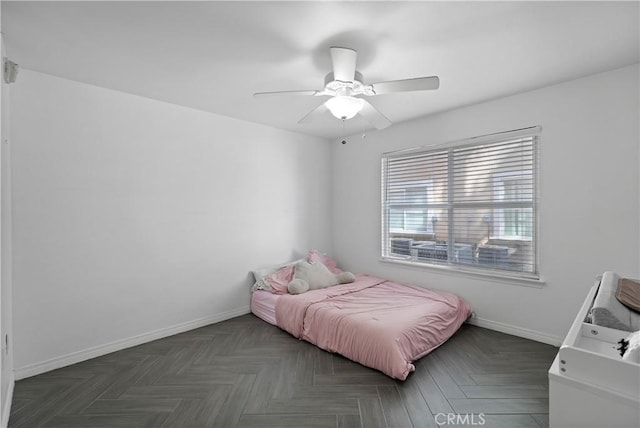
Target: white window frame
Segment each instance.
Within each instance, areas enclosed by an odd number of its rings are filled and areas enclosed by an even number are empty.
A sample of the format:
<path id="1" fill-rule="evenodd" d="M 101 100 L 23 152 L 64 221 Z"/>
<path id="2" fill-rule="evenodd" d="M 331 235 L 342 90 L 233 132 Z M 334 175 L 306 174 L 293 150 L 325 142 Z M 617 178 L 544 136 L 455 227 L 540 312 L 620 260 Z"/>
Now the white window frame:
<path id="1" fill-rule="evenodd" d="M 381 260 L 414 266 L 441 269 L 456 273 L 495 277 L 506 280 L 519 280 L 523 283 L 530 282 L 537 286 L 543 282 L 540 275 L 539 257 L 538 253 L 539 243 L 538 213 L 539 209 L 538 184 L 539 179 L 538 154 L 539 135 L 542 127 L 535 126 L 527 128 L 482 136 L 439 145 L 427 146 L 387 153 L 383 153 L 382 160 L 381 195 L 382 199 L 381 208 Z M 532 144 L 533 168 L 529 175 L 532 179 L 533 186 L 530 207 L 532 211 L 532 236 L 508 236 L 503 233 L 497 234 L 490 234 L 503 241 L 528 241 L 532 246 L 532 260 L 523 260 L 532 267 L 531 271 L 524 271 L 485 267 L 478 264 L 464 264 L 453 259 L 456 252 L 454 239 L 447 239 L 448 260 L 444 261 L 431 262 L 420 260 L 410 256 L 399 256 L 391 252 L 390 236 L 392 232 L 386 226 L 388 219 L 388 208 L 386 200 L 386 190 L 385 173 L 387 160 L 408 155 L 442 151 L 447 148 L 449 155 L 447 171 L 449 183 L 449 197 L 446 204 L 430 204 L 434 207 L 446 207 L 449 216 L 448 220 L 449 228 L 447 237 L 455 237 L 453 229 L 453 214 L 456 209 L 466 208 L 467 203 L 452 201 L 453 167 L 453 149 L 472 147 L 478 145 L 513 141 L 530 137 Z M 510 172 L 496 172 L 491 180 L 499 180 L 510 177 L 528 176 L 519 172 Z M 489 223 L 493 229 L 496 225 L 495 220 L 491 219 Z M 518 203 L 507 203 L 507 205 L 521 205 Z"/>

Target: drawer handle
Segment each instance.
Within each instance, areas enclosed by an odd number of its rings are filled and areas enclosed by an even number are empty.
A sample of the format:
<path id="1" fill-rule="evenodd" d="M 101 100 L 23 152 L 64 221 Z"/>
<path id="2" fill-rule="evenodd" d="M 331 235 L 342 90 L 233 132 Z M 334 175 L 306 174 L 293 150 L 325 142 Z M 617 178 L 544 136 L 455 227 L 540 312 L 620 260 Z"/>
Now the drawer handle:
<path id="1" fill-rule="evenodd" d="M 594 329 L 592 329 L 591 332 L 592 335 L 598 335 L 598 331 Z"/>

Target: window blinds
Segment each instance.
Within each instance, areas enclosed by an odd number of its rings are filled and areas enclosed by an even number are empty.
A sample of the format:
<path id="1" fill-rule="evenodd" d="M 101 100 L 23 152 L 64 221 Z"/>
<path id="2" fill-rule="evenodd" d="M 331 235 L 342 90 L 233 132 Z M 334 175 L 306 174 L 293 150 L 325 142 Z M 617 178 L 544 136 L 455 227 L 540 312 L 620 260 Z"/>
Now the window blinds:
<path id="1" fill-rule="evenodd" d="M 432 149 L 420 149 L 384 155 L 382 161 L 382 257 L 419 263 L 457 266 L 466 269 L 482 269 L 509 276 L 537 277 L 536 242 L 536 153 L 537 133 L 505 133 Z"/>

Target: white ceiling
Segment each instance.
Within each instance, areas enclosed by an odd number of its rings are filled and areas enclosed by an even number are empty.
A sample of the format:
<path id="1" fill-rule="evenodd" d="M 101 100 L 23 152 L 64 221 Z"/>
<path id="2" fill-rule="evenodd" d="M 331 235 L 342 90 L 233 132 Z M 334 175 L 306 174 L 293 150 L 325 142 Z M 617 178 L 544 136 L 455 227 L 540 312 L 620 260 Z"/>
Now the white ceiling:
<path id="1" fill-rule="evenodd" d="M 18 2 L 2 1 L 2 25 L 8 57 L 24 68 L 241 119 L 326 138 L 338 138 L 342 133 L 342 123 L 329 115 L 311 124 L 299 125 L 297 121 L 324 100 L 317 97 L 290 96 L 276 99 L 253 99 L 253 92 L 322 88 L 324 75 L 331 70 L 328 46 L 336 45 L 358 50 L 358 67 L 367 83 L 424 76 L 439 75 L 440 90 L 383 95 L 368 100 L 395 123 L 640 62 L 639 2 L 268 2 L 174 2 L 154 1 L 132 2 Z M 360 133 L 364 124 L 358 117 L 346 122 L 345 134 Z"/>

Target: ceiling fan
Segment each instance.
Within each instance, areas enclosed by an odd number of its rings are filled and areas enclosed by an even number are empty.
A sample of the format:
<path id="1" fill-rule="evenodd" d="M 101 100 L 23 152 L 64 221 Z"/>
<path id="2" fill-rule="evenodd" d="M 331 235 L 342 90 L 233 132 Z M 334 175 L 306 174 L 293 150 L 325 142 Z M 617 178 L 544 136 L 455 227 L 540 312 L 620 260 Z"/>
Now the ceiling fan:
<path id="1" fill-rule="evenodd" d="M 389 81 L 367 84 L 363 83 L 363 76 L 356 68 L 357 50 L 341 47 L 330 47 L 333 70 L 325 76 L 325 84 L 323 90 L 304 90 L 265 92 L 254 93 L 254 97 L 260 97 L 278 95 L 294 95 L 331 96 L 328 100 L 300 119 L 298 123 L 308 123 L 328 110 L 335 117 L 344 121 L 352 118 L 358 113 L 377 129 L 382 129 L 391 125 L 391 121 L 360 96 L 371 96 L 399 92 L 429 90 L 439 89 L 439 78 L 435 76 Z"/>

